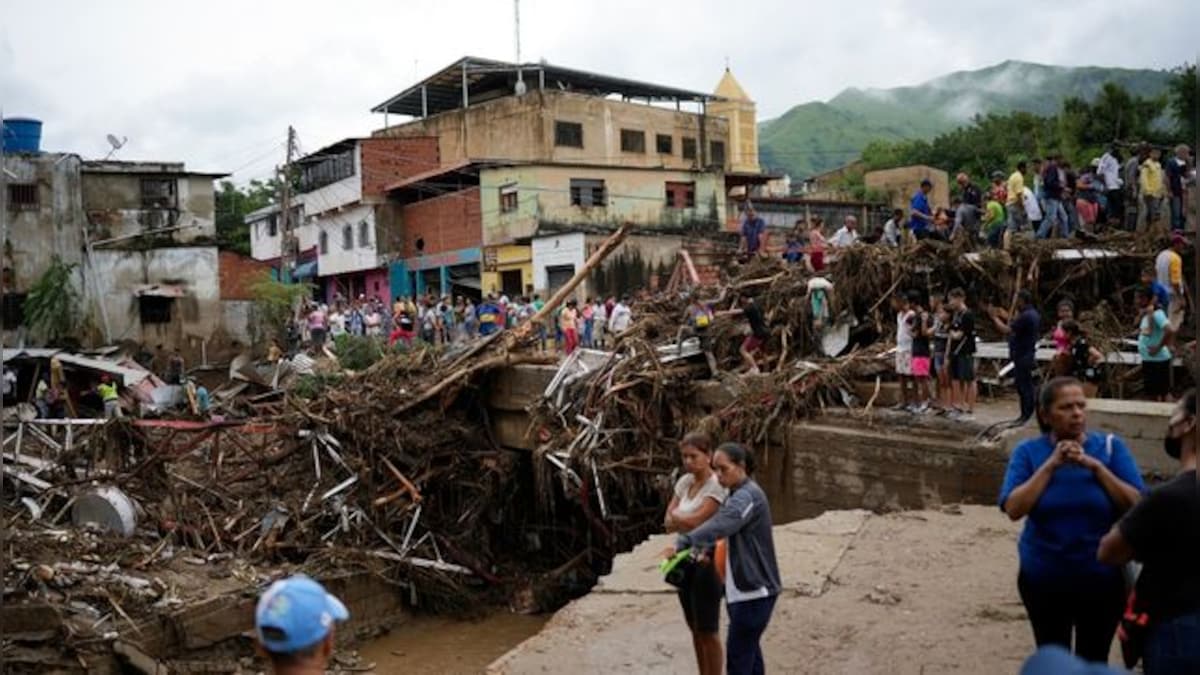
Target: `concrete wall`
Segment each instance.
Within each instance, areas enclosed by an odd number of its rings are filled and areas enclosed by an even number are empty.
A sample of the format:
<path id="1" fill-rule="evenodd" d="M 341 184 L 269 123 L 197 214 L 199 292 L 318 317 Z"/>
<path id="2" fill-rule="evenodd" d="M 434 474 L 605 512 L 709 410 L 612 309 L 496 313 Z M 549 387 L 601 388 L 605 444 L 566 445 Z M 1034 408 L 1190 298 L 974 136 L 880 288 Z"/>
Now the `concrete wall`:
<path id="1" fill-rule="evenodd" d="M 946 172 L 932 167 L 917 165 L 864 173 L 864 184 L 867 189 L 877 190 L 886 194 L 890 206 L 907 210 L 912 196 L 919 188 L 921 180 L 928 179 L 933 183 L 933 189 L 928 198 L 932 208 L 949 207 L 949 178 Z"/>
<path id="2" fill-rule="evenodd" d="M 1163 450 L 1163 443 L 1169 419 L 1176 404 L 1114 399 L 1089 399 L 1088 404 L 1088 426 L 1091 431 L 1115 434 L 1125 441 L 1143 475 L 1149 477 L 1171 477 L 1178 471 L 1178 463 L 1167 456 Z M 1031 424 L 1018 430 L 1007 432 L 1003 440 L 1007 454 L 1020 442 L 1039 434 L 1037 428 Z"/>
<path id="3" fill-rule="evenodd" d="M 437 136 L 440 146 L 440 160 L 443 166 L 469 159 L 493 159 L 566 162 L 589 164 L 684 169 L 698 168 L 700 159 L 708 156 L 705 147 L 695 161 L 682 159 L 682 137 L 726 142 L 726 159 L 730 156 L 728 121 L 712 115 L 702 118 L 699 114 L 549 89 L 532 91 L 521 97 L 508 96 L 377 131 L 374 135 L 387 137 Z M 555 146 L 555 120 L 577 123 L 583 125 L 583 148 Z M 620 129 L 645 131 L 646 153 L 621 152 Z M 673 152 L 669 155 L 656 153 L 655 134 L 670 134 L 673 138 Z M 700 132 L 703 118 L 704 134 Z"/>
<path id="4" fill-rule="evenodd" d="M 88 288 L 90 297 L 100 299 L 106 309 L 115 341 L 134 340 L 147 345 L 177 346 L 186 351 L 197 352 L 201 340 L 219 340 L 223 338 L 222 324 L 223 314 L 220 297 L 218 250 L 212 246 L 164 248 L 143 251 L 123 250 L 97 250 L 93 259 L 96 270 L 96 285 Z M 150 284 L 167 284 L 184 286 L 184 296 L 174 300 L 170 323 L 143 325 L 140 319 L 139 302 L 135 294 L 138 288 Z M 101 317 L 93 312 L 92 321 L 97 326 L 102 326 Z"/>
<path id="5" fill-rule="evenodd" d="M 543 294 L 548 293 L 548 279 L 547 268 L 567 265 L 572 266 L 576 272 L 582 268 L 586 257 L 586 236 L 581 233 L 571 233 L 534 239 L 531 244 L 532 251 L 533 281 L 534 291 Z"/>
<path id="6" fill-rule="evenodd" d="M 544 223 L 567 230 L 572 225 L 615 226 L 627 222 L 666 229 L 690 227 L 718 229 L 723 226 L 725 196 L 723 174 L 673 170 L 650 170 L 584 166 L 535 165 L 481 170 L 480 200 L 482 215 L 484 245 L 499 245 L 517 242 L 533 236 Z M 571 205 L 570 183 L 572 179 L 604 180 L 607 204 L 601 207 L 584 207 Z M 666 206 L 665 189 L 668 182 L 695 183 L 695 208 L 670 208 Z M 500 212 L 500 189 L 514 187 L 517 191 L 517 210 L 509 212 Z"/>
<path id="7" fill-rule="evenodd" d="M 259 341 L 260 336 L 256 334 L 254 322 L 254 302 L 246 300 L 231 300 L 221 299 L 222 324 L 225 335 L 229 341 L 237 342 L 241 345 L 251 345 Z"/>
<path id="8" fill-rule="evenodd" d="M 7 292 L 25 293 L 48 268 L 53 257 L 58 255 L 64 262 L 79 264 L 82 259 L 84 222 L 80 186 L 80 160 L 77 155 L 47 154 L 37 155 L 8 155 L 4 157 L 3 168 L 11 173 L 7 180 L 10 185 L 33 184 L 37 186 L 38 203 L 36 208 L 7 208 L 8 248 L 3 254 L 3 267 L 11 272 Z"/>
<path id="9" fill-rule="evenodd" d="M 768 445 L 751 444 L 761 465 L 755 477 L 768 493 L 776 523 L 810 517 L 828 509 L 865 508 L 878 511 L 935 507 L 955 503 L 995 503 L 1008 458 L 1001 444 L 977 443 L 974 438 L 981 428 L 970 424 L 943 424 L 937 419 L 916 418 L 880 411 L 867 420 L 843 410 L 831 410 L 824 416 L 777 427 Z M 533 450 L 537 440 L 528 436 L 529 420 L 524 409 L 540 396 L 557 370 L 550 366 L 520 366 L 495 373 L 488 384 L 490 418 L 497 441 L 503 446 Z M 718 383 L 706 382 L 697 385 L 692 400 L 696 417 L 723 409 L 733 403 L 730 392 Z"/>
<path id="10" fill-rule="evenodd" d="M 376 246 L 376 234 L 374 207 L 367 205 L 358 205 L 342 211 L 326 212 L 322 215 L 309 217 L 319 242 L 321 232 L 325 233 L 328 239 L 328 247 L 324 250 L 318 249 L 318 269 L 321 277 L 378 268 L 379 262 Z M 365 222 L 369 238 L 367 245 L 363 246 L 360 237 L 360 230 Z M 349 248 L 344 246 L 344 231 L 346 227 L 350 228 L 351 239 Z"/>
<path id="11" fill-rule="evenodd" d="M 147 233 L 152 234 L 155 230 L 174 226 L 180 228 L 160 235 L 176 243 L 188 243 L 210 241 L 215 238 L 215 199 L 212 176 L 202 175 L 182 175 L 127 171 L 105 172 L 88 170 L 85 165 L 82 178 L 83 206 L 93 230 L 92 237 L 96 240 Z M 143 208 L 142 179 L 160 179 L 173 180 L 176 192 L 174 208 Z M 136 245 L 136 240 L 125 245 Z"/>

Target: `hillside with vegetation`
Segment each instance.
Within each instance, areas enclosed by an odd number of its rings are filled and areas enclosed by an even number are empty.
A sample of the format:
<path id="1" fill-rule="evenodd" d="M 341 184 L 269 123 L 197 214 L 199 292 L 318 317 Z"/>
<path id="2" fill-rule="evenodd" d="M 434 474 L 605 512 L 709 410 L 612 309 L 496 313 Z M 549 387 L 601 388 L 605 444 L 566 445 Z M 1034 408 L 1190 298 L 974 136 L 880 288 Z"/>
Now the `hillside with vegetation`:
<path id="1" fill-rule="evenodd" d="M 1065 102 L 1075 100 L 1090 104 L 1100 96 L 1106 85 L 1114 85 L 1133 99 L 1158 101 L 1167 94 L 1174 74 L 1170 71 L 1093 67 L 1059 67 L 1015 61 L 1007 61 L 981 70 L 956 72 L 918 85 L 885 89 L 848 89 L 826 102 L 811 102 L 795 106 L 782 116 L 762 123 L 760 130 L 760 153 L 763 166 L 802 178 L 852 162 L 871 143 L 917 140 L 929 140 L 973 123 L 976 118 L 1022 112 L 1039 119 L 1057 116 Z"/>

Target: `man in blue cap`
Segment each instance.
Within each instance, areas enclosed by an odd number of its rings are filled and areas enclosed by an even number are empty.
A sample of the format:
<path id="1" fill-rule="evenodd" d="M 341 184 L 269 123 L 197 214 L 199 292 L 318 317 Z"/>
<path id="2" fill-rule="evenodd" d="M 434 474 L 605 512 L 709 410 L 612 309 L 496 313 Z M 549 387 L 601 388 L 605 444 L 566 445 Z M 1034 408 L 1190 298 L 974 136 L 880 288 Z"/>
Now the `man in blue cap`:
<path id="1" fill-rule="evenodd" d="M 334 624 L 349 619 L 349 613 L 343 603 L 325 590 L 323 586 L 309 577 L 298 575 L 274 582 L 260 598 L 256 608 L 256 633 L 261 648 L 271 663 L 275 675 L 297 675 L 301 673 L 324 673 L 334 648 Z"/>

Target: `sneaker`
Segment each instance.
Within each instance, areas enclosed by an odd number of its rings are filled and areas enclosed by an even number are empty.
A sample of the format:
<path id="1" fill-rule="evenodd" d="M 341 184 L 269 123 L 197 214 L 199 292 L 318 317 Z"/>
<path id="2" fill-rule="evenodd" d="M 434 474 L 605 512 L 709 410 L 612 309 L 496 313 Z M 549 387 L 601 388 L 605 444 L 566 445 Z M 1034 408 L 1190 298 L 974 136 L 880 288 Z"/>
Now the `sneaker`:
<path id="1" fill-rule="evenodd" d="M 916 414 L 927 414 L 930 410 L 930 406 L 928 402 L 923 402 L 915 405 L 913 412 Z"/>
<path id="2" fill-rule="evenodd" d="M 957 421 L 961 418 L 962 412 L 957 409 L 952 408 L 945 413 L 945 416 L 949 419 Z"/>

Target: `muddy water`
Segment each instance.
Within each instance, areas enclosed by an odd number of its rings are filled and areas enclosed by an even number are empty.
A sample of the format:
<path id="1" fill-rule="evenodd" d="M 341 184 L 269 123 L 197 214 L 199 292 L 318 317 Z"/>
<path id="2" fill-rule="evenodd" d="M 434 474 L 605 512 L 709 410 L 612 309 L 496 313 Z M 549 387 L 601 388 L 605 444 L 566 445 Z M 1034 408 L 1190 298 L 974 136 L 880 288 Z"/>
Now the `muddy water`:
<path id="1" fill-rule="evenodd" d="M 404 673 L 408 675 L 459 674 L 475 674 L 483 672 L 486 666 L 541 629 L 551 615 L 528 616 L 499 612 L 478 620 L 461 620 L 430 616 L 417 616 L 385 635 L 361 646 L 358 651 L 364 664 L 373 664 L 376 673 Z"/>

